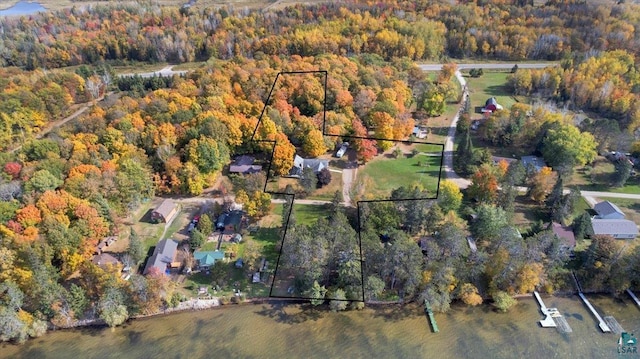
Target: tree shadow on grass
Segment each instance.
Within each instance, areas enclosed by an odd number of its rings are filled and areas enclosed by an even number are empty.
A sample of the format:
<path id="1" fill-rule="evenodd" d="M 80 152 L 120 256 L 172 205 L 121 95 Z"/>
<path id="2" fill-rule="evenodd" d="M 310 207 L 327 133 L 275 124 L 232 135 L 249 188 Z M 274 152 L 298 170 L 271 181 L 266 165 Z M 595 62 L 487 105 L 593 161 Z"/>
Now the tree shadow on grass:
<path id="1" fill-rule="evenodd" d="M 151 216 L 153 212 L 153 209 L 149 209 L 139 220 L 139 222 L 146 223 L 154 224 L 156 222 L 152 221 Z"/>
<path id="2" fill-rule="evenodd" d="M 493 86 L 489 86 L 485 89 L 485 93 L 486 93 L 491 96 L 511 96 L 511 94 L 508 90 L 507 86 L 503 85 L 491 85 Z"/>

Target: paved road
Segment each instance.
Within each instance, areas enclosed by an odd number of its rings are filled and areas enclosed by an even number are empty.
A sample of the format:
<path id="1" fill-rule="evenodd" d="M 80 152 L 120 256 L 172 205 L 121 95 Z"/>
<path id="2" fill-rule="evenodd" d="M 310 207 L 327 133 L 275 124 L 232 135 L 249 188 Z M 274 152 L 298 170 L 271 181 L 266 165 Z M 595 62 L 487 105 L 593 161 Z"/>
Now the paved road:
<path id="1" fill-rule="evenodd" d="M 477 64 L 457 64 L 458 70 L 467 70 L 475 68 L 480 69 L 503 70 L 512 69 L 516 63 L 479 63 Z M 539 69 L 558 65 L 558 63 L 517 63 L 518 68 L 527 69 Z M 444 64 L 417 64 L 423 71 L 440 71 L 443 65 Z"/>
<path id="2" fill-rule="evenodd" d="M 174 75 L 174 74 L 179 75 L 184 75 L 189 71 L 183 70 L 173 70 L 173 66 L 166 66 L 160 70 L 152 72 L 134 73 L 127 73 L 117 75 L 120 77 L 131 77 L 135 75 L 145 78 L 156 76 L 161 76 L 168 77 Z"/>

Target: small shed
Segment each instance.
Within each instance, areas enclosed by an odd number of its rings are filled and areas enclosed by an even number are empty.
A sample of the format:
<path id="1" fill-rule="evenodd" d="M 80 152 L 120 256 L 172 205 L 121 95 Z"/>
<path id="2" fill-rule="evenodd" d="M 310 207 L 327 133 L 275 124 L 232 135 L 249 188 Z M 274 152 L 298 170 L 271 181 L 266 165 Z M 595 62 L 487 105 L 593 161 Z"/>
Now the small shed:
<path id="1" fill-rule="evenodd" d="M 233 243 L 241 243 L 242 239 L 242 235 L 239 234 L 239 233 L 235 233 L 230 240 Z"/>
<path id="2" fill-rule="evenodd" d="M 177 204 L 173 200 L 169 199 L 166 199 L 152 212 L 151 217 L 152 221 L 159 223 L 169 223 L 175 218 L 179 211 Z"/>
<path id="3" fill-rule="evenodd" d="M 244 266 L 244 262 L 242 258 L 238 258 L 240 259 L 236 260 L 235 265 L 236 268 L 242 268 Z"/>

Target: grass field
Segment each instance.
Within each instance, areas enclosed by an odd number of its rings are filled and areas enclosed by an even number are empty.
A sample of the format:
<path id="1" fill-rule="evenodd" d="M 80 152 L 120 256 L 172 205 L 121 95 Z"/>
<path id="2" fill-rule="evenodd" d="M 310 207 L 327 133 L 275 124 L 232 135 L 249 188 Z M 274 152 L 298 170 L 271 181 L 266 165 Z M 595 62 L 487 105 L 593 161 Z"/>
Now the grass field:
<path id="1" fill-rule="evenodd" d="M 363 169 L 358 171 L 359 182 L 364 183 L 366 188 L 363 198 L 370 199 L 382 199 L 389 198 L 392 190 L 404 186 L 410 186 L 414 184 L 420 184 L 425 189 L 434 195 L 437 190 L 441 161 L 440 152 L 441 148 L 437 146 L 422 144 L 415 147 L 422 152 L 417 155 L 413 156 L 407 150 L 404 155 L 396 159 L 390 154 L 386 154 L 379 156 L 366 165 Z"/>
<path id="2" fill-rule="evenodd" d="M 582 190 L 597 191 L 602 191 L 619 193 L 640 194 L 640 176 L 633 176 L 628 179 L 624 187 L 611 187 L 610 184 L 612 180 L 611 178 L 615 170 L 612 162 L 603 157 L 598 157 L 594 162 L 593 167 L 585 167 L 577 169 L 571 179 L 568 185 L 572 187 L 577 187 Z"/>
<path id="3" fill-rule="evenodd" d="M 317 205 L 294 204 L 293 213 L 295 220 L 297 224 L 308 225 L 315 223 L 320 218 L 326 218 L 329 214 L 329 209 L 325 206 Z M 282 212 L 283 205 L 277 204 L 272 206 L 272 214 L 279 216 L 280 221 L 281 220 Z"/>
<path id="4" fill-rule="evenodd" d="M 491 72 L 485 71 L 483 75 L 477 78 L 473 78 L 465 75 L 470 95 L 471 105 L 472 109 L 483 106 L 488 98 L 495 97 L 498 103 L 506 109 L 510 108 L 516 101 L 506 86 L 507 80 L 507 76 L 511 73 L 507 72 Z"/>

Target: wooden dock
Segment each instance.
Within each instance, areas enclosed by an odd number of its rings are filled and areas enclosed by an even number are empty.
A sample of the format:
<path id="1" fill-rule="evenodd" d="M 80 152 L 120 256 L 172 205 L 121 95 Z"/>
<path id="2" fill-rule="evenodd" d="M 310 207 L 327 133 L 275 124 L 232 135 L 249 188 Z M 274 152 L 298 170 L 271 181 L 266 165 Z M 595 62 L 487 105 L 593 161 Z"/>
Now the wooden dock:
<path id="1" fill-rule="evenodd" d="M 626 289 L 627 292 L 631 297 L 636 304 L 637 305 L 640 307 L 640 301 L 634 293 L 629 289 Z"/>
<path id="2" fill-rule="evenodd" d="M 428 301 L 425 298 L 424 302 L 425 312 L 430 322 L 433 332 L 435 333 L 439 332 L 439 330 L 431 307 Z"/>

